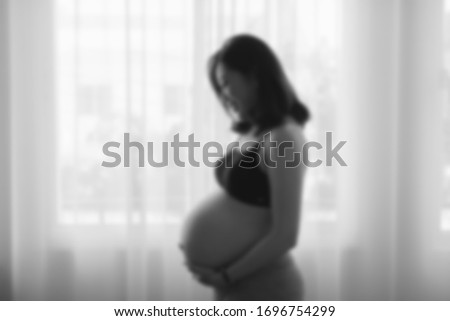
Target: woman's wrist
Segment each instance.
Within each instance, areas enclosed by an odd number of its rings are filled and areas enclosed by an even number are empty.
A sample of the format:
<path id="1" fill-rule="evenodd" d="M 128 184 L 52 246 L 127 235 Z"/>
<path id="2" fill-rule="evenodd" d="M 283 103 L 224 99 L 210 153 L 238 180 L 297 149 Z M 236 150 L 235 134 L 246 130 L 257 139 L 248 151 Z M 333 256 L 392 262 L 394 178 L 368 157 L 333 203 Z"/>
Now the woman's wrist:
<path id="1" fill-rule="evenodd" d="M 223 279 L 225 284 L 229 285 L 233 283 L 233 280 L 231 279 L 229 274 L 225 268 L 220 271 L 222 278 Z"/>

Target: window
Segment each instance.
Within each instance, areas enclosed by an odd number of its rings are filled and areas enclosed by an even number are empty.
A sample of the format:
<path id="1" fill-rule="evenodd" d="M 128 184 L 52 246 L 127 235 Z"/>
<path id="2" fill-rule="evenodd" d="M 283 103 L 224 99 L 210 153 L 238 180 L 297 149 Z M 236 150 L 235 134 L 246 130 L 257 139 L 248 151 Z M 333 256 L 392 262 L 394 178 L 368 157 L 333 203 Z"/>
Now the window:
<path id="1" fill-rule="evenodd" d="M 129 133 L 132 140 L 143 143 L 154 142 L 157 160 L 162 141 L 170 141 L 177 132 L 181 140 L 193 132 L 197 140 L 217 140 L 224 142 L 231 140 L 227 119 L 214 96 L 206 76 L 206 63 L 209 56 L 228 36 L 242 32 L 249 32 L 260 36 L 274 47 L 299 95 L 311 109 L 314 119 L 308 126 L 308 140 L 325 141 L 325 132 L 335 130 L 335 115 L 337 96 L 337 61 L 339 46 L 339 0 L 294 0 L 278 1 L 242 0 L 201 2 L 192 0 L 72 0 L 57 0 L 56 5 L 57 103 L 59 128 L 60 206 L 57 222 L 67 225 L 114 225 L 161 221 L 171 217 L 176 223 L 195 203 L 197 196 L 213 187 L 215 182 L 210 168 L 165 168 L 137 167 L 137 156 L 132 154 L 131 167 L 104 168 L 100 166 L 103 159 L 102 146 L 109 141 L 123 142 L 123 133 Z M 336 218 L 336 168 L 322 166 L 308 171 L 304 197 L 305 219 L 321 222 L 334 222 Z"/>

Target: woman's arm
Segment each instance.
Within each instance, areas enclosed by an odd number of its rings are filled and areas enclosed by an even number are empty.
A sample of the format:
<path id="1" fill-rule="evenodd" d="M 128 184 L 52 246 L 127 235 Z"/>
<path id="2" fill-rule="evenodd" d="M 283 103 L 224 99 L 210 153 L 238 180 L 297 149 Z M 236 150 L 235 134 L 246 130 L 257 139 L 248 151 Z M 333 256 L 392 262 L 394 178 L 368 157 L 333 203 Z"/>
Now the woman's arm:
<path id="1" fill-rule="evenodd" d="M 274 129 L 271 133 L 271 140 L 277 142 L 277 148 L 264 148 L 263 151 L 267 166 L 264 166 L 269 179 L 271 200 L 271 227 L 267 235 L 244 255 L 230 266 L 226 270 L 226 274 L 231 281 L 237 280 L 248 275 L 283 254 L 296 245 L 298 234 L 302 188 L 302 183 L 305 170 L 305 166 L 301 163 L 294 167 L 289 167 L 289 162 L 300 158 L 300 154 L 304 141 L 303 135 L 298 128 L 281 127 Z M 270 161 L 275 162 L 276 166 L 270 166 Z M 283 142 L 292 142 L 292 144 L 286 143 L 278 145 Z"/>

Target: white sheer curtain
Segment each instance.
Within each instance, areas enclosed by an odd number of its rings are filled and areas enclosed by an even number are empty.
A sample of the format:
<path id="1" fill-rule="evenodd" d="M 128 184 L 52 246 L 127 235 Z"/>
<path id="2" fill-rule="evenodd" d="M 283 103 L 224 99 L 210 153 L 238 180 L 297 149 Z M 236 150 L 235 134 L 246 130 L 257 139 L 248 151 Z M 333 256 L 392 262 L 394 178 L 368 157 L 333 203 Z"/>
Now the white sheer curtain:
<path id="1" fill-rule="evenodd" d="M 340 196 L 341 232 L 345 235 L 342 256 L 341 299 L 397 299 L 420 300 L 450 298 L 448 269 L 450 245 L 447 232 L 442 231 L 440 219 L 442 204 L 442 175 L 444 166 L 442 78 L 443 55 L 442 41 L 444 1 L 352 1 L 344 1 L 343 51 L 341 124 L 345 129 L 345 137 L 349 137 L 349 158 L 352 164 L 342 175 Z"/>
<path id="2" fill-rule="evenodd" d="M 0 254 L 0 300 L 6 300 L 11 299 L 11 289 L 12 283 L 10 278 L 11 274 L 11 214 L 11 192 L 10 188 L 11 182 L 11 177 L 10 173 L 11 167 L 11 161 L 9 156 L 11 143 L 11 129 L 9 103 L 10 94 L 9 89 L 9 54 L 8 50 L 9 34 L 8 3 L 5 1 L 0 1 L 0 43 L 5 44 L 0 47 L 0 107 L 0 145 L 1 154 L 0 161 Z"/>
<path id="3" fill-rule="evenodd" d="M 10 185 L 1 197 L 7 204 L 1 221 L 13 226 L 1 235 L 8 243 L 0 248 L 2 271 L 11 271 L 13 298 L 19 300 L 188 300 L 211 299 L 211 291 L 197 284 L 186 271 L 177 245 L 181 224 L 191 208 L 216 185 L 210 167 L 138 168 L 135 156 L 131 168 L 102 168 L 102 145 L 109 140 L 123 143 L 123 133 L 129 133 L 133 141 L 170 142 L 177 132 L 184 139 L 193 132 L 197 141 L 230 141 L 228 121 L 212 93 L 206 77 L 206 59 L 228 36 L 245 31 L 261 36 L 275 49 L 300 95 L 310 107 L 314 118 L 308 125 L 308 138 L 325 143 L 325 131 L 333 131 L 333 142 L 347 140 L 341 154 L 349 167 L 321 167 L 308 169 L 302 215 L 300 243 L 294 252 L 306 279 L 306 298 L 310 300 L 355 300 L 449 299 L 450 246 L 448 233 L 440 229 L 443 161 L 442 102 L 442 58 L 443 2 L 411 0 L 294 0 L 284 1 L 234 0 L 74 0 L 70 1 L 22 0 L 1 2 L 8 5 L 10 74 L 1 75 L 11 96 L 2 112 L 11 128 L 11 139 L 2 139 L 2 150 L 11 147 L 11 157 L 1 161 L 12 168 Z"/>

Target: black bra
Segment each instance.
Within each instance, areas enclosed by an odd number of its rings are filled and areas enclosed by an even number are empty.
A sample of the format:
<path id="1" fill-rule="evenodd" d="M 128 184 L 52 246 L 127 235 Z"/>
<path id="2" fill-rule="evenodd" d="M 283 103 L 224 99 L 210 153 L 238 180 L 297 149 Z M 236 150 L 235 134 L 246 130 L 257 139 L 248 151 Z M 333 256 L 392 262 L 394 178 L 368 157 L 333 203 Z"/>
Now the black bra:
<path id="1" fill-rule="evenodd" d="M 216 167 L 215 172 L 216 178 L 221 186 L 232 196 L 244 202 L 259 206 L 270 207 L 270 187 L 267 175 L 261 168 L 263 161 L 258 153 L 261 143 L 258 143 L 248 147 L 243 152 L 238 148 L 232 149 L 223 157 L 216 162 Z"/>

